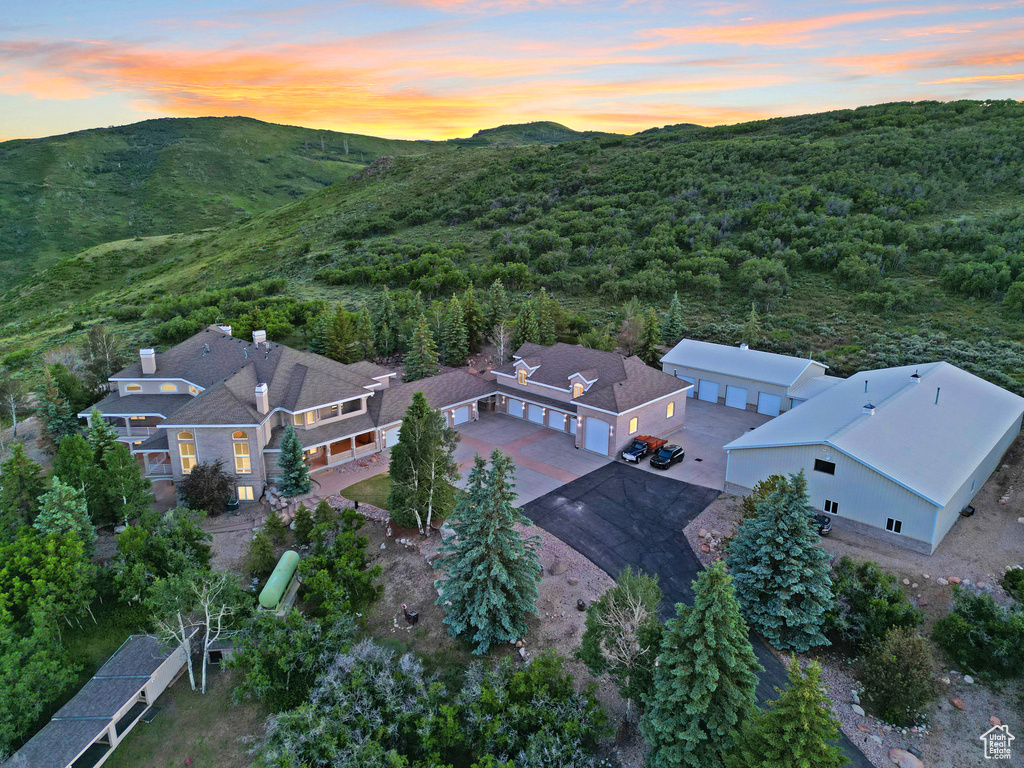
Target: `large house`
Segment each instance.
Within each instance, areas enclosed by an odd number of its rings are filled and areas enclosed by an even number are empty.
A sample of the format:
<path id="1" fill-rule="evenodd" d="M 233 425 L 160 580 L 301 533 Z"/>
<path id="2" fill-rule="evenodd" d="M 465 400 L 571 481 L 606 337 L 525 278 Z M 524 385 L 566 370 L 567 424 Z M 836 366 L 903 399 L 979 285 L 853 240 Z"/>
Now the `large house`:
<path id="1" fill-rule="evenodd" d="M 254 331 L 252 341 L 233 337 L 228 326 L 211 326 L 165 352 L 142 348 L 138 360 L 110 378 L 113 391 L 95 406 L 139 458 L 146 476 L 154 480 L 179 480 L 201 462 L 221 461 L 225 469 L 236 476 L 238 499 L 258 499 L 278 473 L 277 459 L 286 425 L 293 425 L 314 473 L 390 447 L 398 441 L 401 420 L 416 391 L 423 391 L 432 407 L 444 411 L 453 427 L 478 418 L 481 411 L 501 412 L 575 435 L 575 446 L 608 456 L 637 434 L 667 434 L 683 426 L 687 384 L 632 358 L 571 345 L 523 345 L 508 365 L 485 377 L 457 369 L 415 382 L 393 384 L 395 374 L 370 362 L 343 364 L 267 340 L 265 331 Z"/>
<path id="2" fill-rule="evenodd" d="M 805 472 L 811 504 L 836 518 L 835 528 L 847 527 L 930 555 L 1002 460 L 1003 455 L 1020 432 L 1024 413 L 1024 399 L 945 362 L 865 371 L 833 385 L 801 405 L 724 445 L 727 452 L 726 491 L 744 495 L 769 474 Z"/>

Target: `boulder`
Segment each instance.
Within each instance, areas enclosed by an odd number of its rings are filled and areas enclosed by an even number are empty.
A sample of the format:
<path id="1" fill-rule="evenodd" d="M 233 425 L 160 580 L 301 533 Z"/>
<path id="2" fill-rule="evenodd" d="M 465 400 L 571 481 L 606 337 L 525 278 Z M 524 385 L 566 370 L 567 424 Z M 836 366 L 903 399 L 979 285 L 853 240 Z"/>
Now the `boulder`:
<path id="1" fill-rule="evenodd" d="M 579 579 L 572 577 L 571 577 L 567 579 L 567 583 L 571 586 L 575 586 L 579 584 Z"/>
<path id="2" fill-rule="evenodd" d="M 964 712 L 966 708 L 961 699 L 955 698 L 949 699 L 949 703 L 959 710 Z"/>
<path id="3" fill-rule="evenodd" d="M 865 717 L 866 713 L 864 709 L 858 704 L 854 704 L 850 707 L 854 713 L 860 717 Z"/>
<path id="4" fill-rule="evenodd" d="M 889 750 L 888 757 L 891 762 L 901 768 L 924 768 L 924 764 L 919 759 L 909 752 L 905 750 L 893 748 Z"/>
<path id="5" fill-rule="evenodd" d="M 441 525 L 439 530 L 442 541 L 445 541 L 452 537 L 456 535 L 454 529 L 446 522 Z"/>
<path id="6" fill-rule="evenodd" d="M 990 724 L 994 727 L 998 727 L 1002 725 L 1001 719 L 996 716 L 990 716 L 989 720 Z"/>
<path id="7" fill-rule="evenodd" d="M 703 528 L 699 529 L 698 534 L 699 538 L 704 539 L 708 534 L 708 533 L 707 529 Z"/>
<path id="8" fill-rule="evenodd" d="M 871 733 L 871 728 L 864 724 L 857 724 L 856 729 L 863 733 Z"/>
<path id="9" fill-rule="evenodd" d="M 960 579 L 962 578 L 954 576 L 949 578 L 949 580 L 948 580 L 950 584 L 960 584 L 962 580 Z"/>
<path id="10" fill-rule="evenodd" d="M 970 675 L 964 675 L 963 679 L 964 683 L 969 684 L 973 684 L 974 682 L 974 678 Z"/>
<path id="11" fill-rule="evenodd" d="M 944 578 L 940 577 L 937 579 L 937 583 L 942 586 L 948 585 L 948 580 Z"/>
<path id="12" fill-rule="evenodd" d="M 904 578 L 903 580 L 903 584 L 906 585 L 910 585 L 911 583 L 910 579 L 908 578 Z"/>
<path id="13" fill-rule="evenodd" d="M 551 575 L 560 575 L 566 572 L 569 566 L 560 558 L 556 558 L 550 565 L 548 570 Z"/>
<path id="14" fill-rule="evenodd" d="M 707 544 L 702 544 L 700 548 L 703 553 L 710 553 L 711 549 L 709 545 Z"/>

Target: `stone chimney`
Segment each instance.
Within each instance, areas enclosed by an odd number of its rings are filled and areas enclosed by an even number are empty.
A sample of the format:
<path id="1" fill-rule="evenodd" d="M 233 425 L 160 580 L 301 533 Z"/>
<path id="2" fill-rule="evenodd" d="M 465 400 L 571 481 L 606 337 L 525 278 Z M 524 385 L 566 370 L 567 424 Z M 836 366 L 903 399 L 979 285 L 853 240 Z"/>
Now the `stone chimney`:
<path id="1" fill-rule="evenodd" d="M 154 348 L 144 348 L 140 350 L 140 357 L 141 367 L 143 375 L 151 375 L 156 373 L 156 354 Z"/>
<path id="2" fill-rule="evenodd" d="M 269 402 L 269 396 L 268 385 L 265 383 L 260 383 L 255 388 L 255 398 L 257 411 L 262 415 L 268 414 L 270 409 Z"/>
<path id="3" fill-rule="evenodd" d="M 226 325 L 220 324 L 222 325 L 218 325 L 218 328 L 227 335 L 230 336 L 232 335 L 232 325 Z"/>
<path id="4" fill-rule="evenodd" d="M 267 335 L 266 330 L 254 330 L 252 333 L 253 343 L 258 347 L 262 344 L 266 343 L 267 339 Z"/>

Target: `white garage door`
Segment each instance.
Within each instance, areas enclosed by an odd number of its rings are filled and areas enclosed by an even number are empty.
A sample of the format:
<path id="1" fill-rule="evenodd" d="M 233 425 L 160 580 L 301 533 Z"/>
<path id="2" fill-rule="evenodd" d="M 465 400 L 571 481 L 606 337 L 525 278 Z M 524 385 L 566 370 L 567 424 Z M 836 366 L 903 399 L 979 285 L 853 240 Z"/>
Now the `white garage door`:
<path id="1" fill-rule="evenodd" d="M 748 391 L 747 389 L 734 386 L 726 386 L 725 404 L 730 407 L 741 409 L 746 409 Z"/>
<path id="2" fill-rule="evenodd" d="M 453 425 L 458 425 L 463 424 L 469 421 L 471 416 L 471 406 L 465 405 L 455 409 L 453 415 Z"/>
<path id="3" fill-rule="evenodd" d="M 577 435 L 577 418 L 573 417 L 569 417 L 569 433 L 573 435 Z"/>
<path id="4" fill-rule="evenodd" d="M 782 399 L 781 396 L 771 394 L 763 392 L 758 393 L 757 412 L 761 414 L 772 416 L 778 416 L 780 413 Z"/>
<path id="5" fill-rule="evenodd" d="M 522 401 L 510 398 L 508 401 L 508 415 L 514 416 L 519 418 L 523 418 L 524 412 L 524 404 Z"/>
<path id="6" fill-rule="evenodd" d="M 384 435 L 385 441 L 385 447 L 391 447 L 399 443 L 400 425 L 398 425 L 385 431 Z"/>
<path id="7" fill-rule="evenodd" d="M 531 404 L 530 403 L 527 408 L 527 417 L 529 421 L 540 424 L 544 424 L 544 412 L 542 407 Z"/>
<path id="8" fill-rule="evenodd" d="M 592 417 L 587 417 L 585 425 L 585 449 L 607 456 L 608 454 L 609 430 L 609 424 L 600 419 Z"/>
<path id="9" fill-rule="evenodd" d="M 694 378 L 683 376 L 677 373 L 676 377 L 693 385 L 695 385 L 687 390 L 687 397 L 691 398 L 695 396 L 696 386 L 696 382 Z"/>
<path id="10" fill-rule="evenodd" d="M 699 384 L 698 399 L 709 402 L 717 402 L 719 395 L 719 383 L 700 379 Z"/>
<path id="11" fill-rule="evenodd" d="M 565 430 L 565 414 L 553 411 L 548 413 L 548 425 L 551 429 L 563 431 Z"/>

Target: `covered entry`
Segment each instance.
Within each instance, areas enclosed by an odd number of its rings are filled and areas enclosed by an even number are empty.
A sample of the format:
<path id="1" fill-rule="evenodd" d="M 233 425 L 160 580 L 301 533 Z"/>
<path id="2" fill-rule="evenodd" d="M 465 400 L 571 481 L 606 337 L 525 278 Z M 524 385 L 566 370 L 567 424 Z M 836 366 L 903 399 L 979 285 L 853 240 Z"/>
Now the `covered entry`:
<path id="1" fill-rule="evenodd" d="M 731 407 L 739 409 L 746 409 L 748 393 L 748 389 L 735 386 L 727 386 L 726 390 L 725 405 Z"/>
<path id="2" fill-rule="evenodd" d="M 585 421 L 584 448 L 607 457 L 609 449 L 609 441 L 610 425 L 606 422 L 600 419 L 592 417 L 587 417 Z"/>

